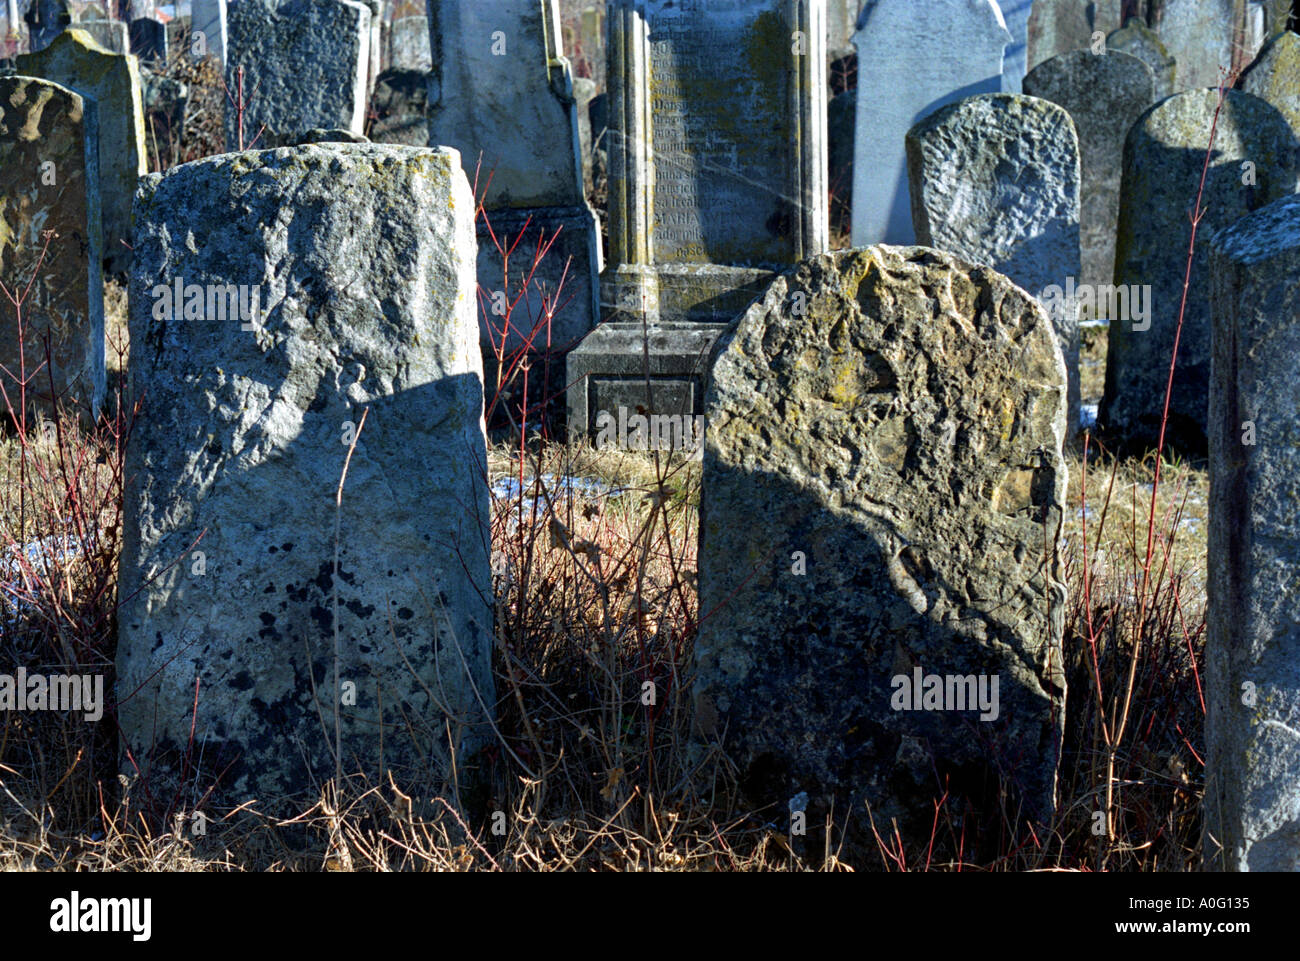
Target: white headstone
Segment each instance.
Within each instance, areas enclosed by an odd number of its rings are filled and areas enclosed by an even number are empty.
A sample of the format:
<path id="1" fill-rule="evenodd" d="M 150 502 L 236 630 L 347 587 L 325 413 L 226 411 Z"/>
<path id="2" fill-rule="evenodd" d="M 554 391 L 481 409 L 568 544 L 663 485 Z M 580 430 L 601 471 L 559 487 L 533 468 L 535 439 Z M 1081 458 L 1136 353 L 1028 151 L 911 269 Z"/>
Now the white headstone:
<path id="1" fill-rule="evenodd" d="M 991 0 L 878 0 L 865 12 L 854 40 L 859 55 L 853 196 L 852 242 L 855 247 L 881 243 L 909 245 L 916 239 L 912 227 L 904 138 L 913 125 L 940 107 L 973 94 L 1000 92 L 1005 47 L 1012 41 L 998 4 Z"/>

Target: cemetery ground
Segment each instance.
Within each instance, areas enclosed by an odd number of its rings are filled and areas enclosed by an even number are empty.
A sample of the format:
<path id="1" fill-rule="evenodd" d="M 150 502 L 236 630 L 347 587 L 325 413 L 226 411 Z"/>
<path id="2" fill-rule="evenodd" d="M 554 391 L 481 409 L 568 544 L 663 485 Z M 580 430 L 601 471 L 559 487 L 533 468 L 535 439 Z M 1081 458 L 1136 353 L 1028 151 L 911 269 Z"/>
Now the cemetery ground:
<path id="1" fill-rule="evenodd" d="M 180 812 L 202 810 L 213 776 L 197 750 L 184 795 L 159 798 L 139 779 L 119 778 L 111 725 L 85 724 L 78 714 L 8 712 L 0 739 L 0 868 L 22 870 L 696 870 L 1192 870 L 1199 866 L 1207 477 L 1203 465 L 1166 461 L 1152 512 L 1153 457 L 1112 457 L 1089 435 L 1070 458 L 1070 506 L 1063 538 L 1069 601 L 1066 627 L 1068 755 L 1061 758 L 1058 814 L 1051 825 L 1018 829 L 1012 809 L 980 823 L 936 794 L 933 837 L 923 850 L 905 850 L 885 823 L 868 849 L 845 853 L 838 823 L 792 839 L 786 812 L 745 808 L 734 768 L 716 746 L 701 745 L 691 701 L 692 642 L 701 617 L 694 582 L 700 467 L 690 456 L 565 445 L 507 425 L 489 451 L 495 609 L 496 744 L 488 749 L 487 784 L 430 786 L 427 806 L 392 784 L 325 784 L 295 819 L 269 817 L 255 804 L 205 815 L 202 834 Z M 148 406 L 133 407 L 116 377 L 109 413 L 94 433 L 69 420 L 10 433 L 0 448 L 0 527 L 13 532 L 0 569 L 7 584 L 3 659 L 49 673 L 113 672 L 123 439 Z M 109 295 L 109 357 L 125 351 Z M 1084 353 L 1104 364 L 1105 345 L 1091 338 Z M 492 832 L 494 811 L 504 812 L 504 834 Z M 1150 589 L 1141 590 L 1150 539 Z M 1085 404 L 1101 381 L 1084 379 Z M 654 683 L 654 704 L 645 703 L 646 681 Z M 45 545 L 20 556 L 17 543 Z"/>

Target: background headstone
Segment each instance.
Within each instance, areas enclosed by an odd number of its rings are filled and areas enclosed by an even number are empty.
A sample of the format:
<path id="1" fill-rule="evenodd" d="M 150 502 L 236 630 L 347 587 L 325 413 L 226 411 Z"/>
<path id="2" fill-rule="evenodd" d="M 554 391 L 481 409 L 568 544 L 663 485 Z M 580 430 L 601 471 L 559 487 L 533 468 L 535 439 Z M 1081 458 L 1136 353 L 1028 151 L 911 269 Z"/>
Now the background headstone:
<path id="1" fill-rule="evenodd" d="M 855 40 L 859 59 L 853 194 L 852 239 L 854 247 L 878 243 L 906 244 L 914 241 L 907 176 L 904 138 L 909 129 L 937 108 L 970 95 L 1000 91 L 1004 49 L 1012 41 L 996 4 L 988 0 L 880 0 L 864 12 Z"/>
<path id="2" fill-rule="evenodd" d="M 1054 56 L 1073 50 L 1091 48 L 1096 33 L 1106 34 L 1121 27 L 1123 0 L 1034 0 L 1032 12 L 1029 19 L 1027 42 L 1028 49 L 1027 64 L 1029 69 Z"/>
<path id="3" fill-rule="evenodd" d="M 203 158 L 147 179 L 137 201 L 137 249 L 130 290 L 133 385 L 149 406 L 129 440 L 118 654 L 119 690 L 133 693 L 118 708 L 124 741 L 156 785 L 174 778 L 190 739 L 196 677 L 200 683 L 195 734 L 215 772 L 234 762 L 221 789 L 272 804 L 332 776 L 335 626 L 341 639 L 340 678 L 356 684 L 356 704 L 342 712 L 344 772 L 363 768 L 377 784 L 382 722 L 383 762 L 401 782 L 448 773 L 446 711 L 463 766 L 483 740 L 483 706 L 494 704 L 489 664 L 492 638 L 482 377 L 476 342 L 473 201 L 455 152 L 366 144 L 326 144 Z M 202 318 L 155 319 L 159 301 L 179 284 L 216 297 L 232 290 L 250 308 L 234 318 L 201 306 Z M 339 519 L 337 578 L 334 501 L 353 429 L 369 409 L 349 466 Z M 204 567 L 196 575 L 194 551 L 203 551 Z"/>
<path id="4" fill-rule="evenodd" d="M 1290 195 L 1220 231 L 1213 241 L 1213 371 L 1210 395 L 1210 483 L 1208 613 L 1206 649 L 1206 768 L 1204 856 L 1208 868 L 1235 871 L 1300 871 L 1300 631 L 1293 608 L 1300 591 L 1300 423 L 1300 215 L 1300 196 Z"/>
<path id="5" fill-rule="evenodd" d="M 1060 352 L 1043 309 L 1002 275 L 937 250 L 879 246 L 816 257 L 781 278 L 720 338 L 709 387 L 700 520 L 699 581 L 701 610 L 709 610 L 697 641 L 697 699 L 706 734 L 727 735 L 722 749 L 740 766 L 739 779 L 755 805 L 778 805 L 806 789 L 822 807 L 853 808 L 865 822 L 864 795 L 877 825 L 898 821 L 908 843 L 927 838 L 944 781 L 996 785 L 1000 769 L 1032 819 L 1050 817 L 1063 725 L 1062 635 L 1065 597 L 1056 550 L 1067 475 L 1062 453 L 1067 386 Z M 998 677 L 999 716 L 983 722 L 974 712 L 892 710 L 893 677 L 917 673 Z"/>
<path id="6" fill-rule="evenodd" d="M 130 22 L 129 29 L 129 38 L 131 51 L 141 61 L 165 61 L 168 55 L 167 30 L 165 23 L 150 17 L 141 17 Z"/>
<path id="7" fill-rule="evenodd" d="M 428 72 L 431 68 L 429 24 L 425 17 L 405 17 L 393 21 L 390 30 L 390 55 L 389 64 L 390 68 Z"/>
<path id="8" fill-rule="evenodd" d="M 1010 93 L 1020 93 L 1022 89 L 1022 82 L 1027 70 L 1027 45 L 1028 23 L 1035 0 L 995 0 L 998 4 L 1006 26 L 1012 38 L 1005 49 L 1002 77 L 1002 91 Z"/>
<path id="9" fill-rule="evenodd" d="M 66 0 L 31 0 L 25 15 L 28 31 L 30 50 L 36 52 L 45 48 L 71 23 L 71 17 Z"/>
<path id="10" fill-rule="evenodd" d="M 147 172 L 140 74 L 135 56 L 111 54 L 75 27 L 62 33 L 45 51 L 16 58 L 19 73 L 40 77 L 56 82 L 94 100 L 97 106 L 99 146 L 99 187 L 102 204 L 103 248 L 106 268 L 112 273 L 124 272 L 130 265 L 132 224 L 131 209 L 139 178 Z"/>
<path id="11" fill-rule="evenodd" d="M 1109 334 L 1105 392 L 1100 411 L 1100 423 L 1133 443 L 1150 443 L 1157 439 L 1185 276 L 1190 225 L 1187 213 L 1196 199 L 1217 102 L 1215 89 L 1199 89 L 1176 95 L 1153 106 L 1132 128 L 1125 145 L 1116 258 L 1116 283 L 1132 290 L 1149 284 L 1150 329 L 1136 330 L 1132 322 L 1112 321 Z M 1169 438 L 1174 445 L 1197 453 L 1205 450 L 1206 401 L 1210 370 L 1209 271 L 1194 266 L 1205 264 L 1211 233 L 1271 201 L 1296 191 L 1296 142 L 1284 117 L 1266 101 L 1238 91 L 1228 91 L 1218 124 L 1202 202 L 1206 213 L 1200 225 L 1170 405 Z"/>
<path id="12" fill-rule="evenodd" d="M 1080 275 L 1080 147 L 1069 115 L 1062 107 L 1037 98 L 1011 94 L 992 94 L 967 98 L 936 111 L 907 132 L 906 142 L 913 215 L 918 243 L 944 250 L 973 263 L 992 267 L 1037 298 L 1054 285 L 1064 291 L 1072 278 L 1076 283 Z M 1067 437 L 1073 435 L 1079 423 L 1079 338 L 1077 309 L 1055 304 L 1048 311 L 1063 355 L 1068 377 Z"/>
<path id="13" fill-rule="evenodd" d="M 244 146 L 274 147 L 290 141 L 308 128 L 338 128 L 364 133 L 369 45 L 370 9 L 363 4 L 344 0 L 289 0 L 274 7 L 259 0 L 237 0 L 228 6 L 226 84 L 234 97 L 238 89 L 238 72 L 242 67 L 245 105 L 242 142 Z M 241 145 L 237 111 L 226 109 L 226 139 L 228 149 L 235 150 Z"/>
<path id="14" fill-rule="evenodd" d="M 224 66 L 226 61 L 227 37 L 227 0 L 192 0 L 191 31 L 203 33 L 207 51 Z"/>
<path id="15" fill-rule="evenodd" d="M 1151 25 L 1177 63 L 1177 89 L 1184 90 L 1218 85 L 1222 76 L 1232 66 L 1234 58 L 1233 41 L 1240 0 L 1161 0 L 1151 14 Z"/>
<path id="16" fill-rule="evenodd" d="M 1245 71 L 1238 84 L 1239 88 L 1266 101 L 1278 109 L 1287 120 L 1300 142 L 1300 35 L 1287 31 L 1274 39 L 1262 50 L 1254 63 Z"/>
<path id="17" fill-rule="evenodd" d="M 1101 56 L 1083 50 L 1068 52 L 1041 63 L 1025 78 L 1025 93 L 1056 103 L 1068 111 L 1078 135 L 1082 171 L 1080 213 L 1082 274 L 1080 282 L 1095 286 L 1112 283 L 1124 141 L 1131 127 L 1156 99 L 1151 68 L 1137 57 L 1111 50 Z"/>
<path id="18" fill-rule="evenodd" d="M 78 22 L 74 28 L 85 32 L 101 47 L 111 53 L 122 55 L 130 53 L 129 30 L 126 22 L 90 19 Z"/>
<path id="19" fill-rule="evenodd" d="M 95 420 L 105 392 L 104 318 L 96 104 L 61 85 L 25 76 L 0 77 L 0 278 L 12 292 L 33 284 L 24 302 L 24 355 L 26 371 L 37 373 L 28 388 L 29 416 L 36 411 L 52 414 L 55 395 L 68 410 L 80 406 Z M 10 301 L 0 297 L 0 364 L 17 376 L 20 371 L 16 318 Z M 0 417 L 9 431 L 13 422 L 3 396 L 17 406 L 19 384 L 0 372 L 6 395 L 0 395 Z M 44 340 L 48 333 L 52 368 L 38 371 L 46 359 Z"/>
<path id="20" fill-rule="evenodd" d="M 1130 54 L 1144 61 L 1152 70 L 1155 82 L 1155 99 L 1161 99 L 1174 93 L 1176 78 L 1176 61 L 1168 52 L 1156 33 L 1149 28 L 1140 18 L 1130 17 L 1123 27 L 1109 34 L 1106 39 L 1106 52 L 1117 52 Z"/>

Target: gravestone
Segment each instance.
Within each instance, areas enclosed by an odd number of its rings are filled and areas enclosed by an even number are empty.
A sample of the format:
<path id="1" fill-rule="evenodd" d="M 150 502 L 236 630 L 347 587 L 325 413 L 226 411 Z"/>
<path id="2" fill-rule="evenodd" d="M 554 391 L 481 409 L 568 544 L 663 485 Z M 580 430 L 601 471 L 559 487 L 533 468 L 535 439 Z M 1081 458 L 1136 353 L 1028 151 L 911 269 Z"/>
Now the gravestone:
<path id="1" fill-rule="evenodd" d="M 224 67 L 228 42 L 227 37 L 227 0 L 192 0 L 192 11 L 191 28 L 194 33 L 202 33 L 207 54 L 216 58 Z"/>
<path id="2" fill-rule="evenodd" d="M 0 362 L 13 376 L 0 371 L 0 415 L 7 431 L 13 422 L 9 405 L 17 406 L 21 372 L 35 373 L 28 389 L 28 417 L 39 411 L 52 416 L 55 398 L 69 409 L 80 406 L 95 421 L 105 392 L 104 317 L 96 104 L 59 84 L 24 76 L 0 77 L 0 278 L 12 292 L 31 287 L 24 300 L 24 343 L 20 362 L 15 311 L 7 298 L 0 299 Z M 46 361 L 45 338 L 49 337 L 51 367 L 40 369 Z"/>
<path id="3" fill-rule="evenodd" d="M 1213 369 L 1209 405 L 1210 484 L 1208 610 L 1206 650 L 1206 768 L 1204 857 L 1207 868 L 1234 871 L 1300 871 L 1300 631 L 1292 605 L 1300 589 L 1300 525 L 1295 506 L 1300 497 L 1300 356 L 1300 196 L 1289 195 L 1240 220 L 1215 235 L 1213 259 Z"/>
<path id="4" fill-rule="evenodd" d="M 102 205 L 103 253 L 107 270 L 113 274 L 128 270 L 131 258 L 132 204 L 139 178 L 147 172 L 141 85 L 138 62 L 134 56 L 109 53 L 79 28 L 72 28 L 60 35 L 44 52 L 17 57 L 18 73 L 49 79 L 94 100 L 97 107 L 99 147 L 99 186 Z"/>
<path id="5" fill-rule="evenodd" d="M 375 116 L 370 130 L 369 139 L 377 143 L 392 143 L 424 147 L 429 146 L 428 85 L 428 71 L 402 70 L 385 70 L 379 76 L 371 103 L 371 108 Z"/>
<path id="6" fill-rule="evenodd" d="M 1139 18 L 1131 16 L 1122 28 L 1109 34 L 1106 39 L 1107 52 L 1127 53 L 1137 57 L 1145 62 L 1152 70 L 1155 82 L 1155 99 L 1161 99 L 1174 93 L 1176 78 L 1176 63 L 1156 34 Z"/>
<path id="7" fill-rule="evenodd" d="M 598 282 L 601 260 L 598 224 L 584 194 L 577 111 L 572 73 L 559 44 L 559 24 L 554 4 L 524 0 L 431 0 L 427 9 L 433 46 L 429 87 L 430 141 L 459 149 L 484 211 L 479 223 L 479 283 L 485 297 L 480 335 L 485 353 L 527 351 L 531 354 L 567 350 L 589 332 L 599 319 Z M 518 303 L 506 327 L 506 303 Z M 532 271 L 535 259 L 553 241 L 553 245 Z M 557 383 L 537 386 L 544 392 L 558 388 Z M 508 258 L 502 253 L 517 243 Z"/>
<path id="8" fill-rule="evenodd" d="M 401 783 L 448 774 L 449 736 L 461 771 L 485 733 L 482 705 L 494 705 L 489 663 L 492 637 L 482 376 L 475 340 L 473 201 L 454 150 L 334 143 L 208 157 L 147 178 L 137 200 L 137 248 L 130 288 L 131 378 L 150 410 L 129 438 L 118 662 L 122 738 L 153 785 L 173 783 L 193 734 L 215 772 L 233 763 L 220 789 L 273 804 L 333 776 L 335 678 L 356 688 L 341 716 L 343 771 L 361 768 L 378 784 L 380 757 Z M 349 464 L 338 514 L 334 503 L 345 463 Z"/>
<path id="9" fill-rule="evenodd" d="M 1186 270 L 1190 225 L 1187 213 L 1196 200 L 1217 102 L 1216 90 L 1200 89 L 1175 95 L 1154 106 L 1134 125 L 1125 144 L 1116 258 L 1116 285 L 1133 295 L 1149 285 L 1147 319 L 1111 319 L 1104 394 L 1099 422 L 1134 444 L 1153 443 L 1158 435 Z M 1169 438 L 1178 447 L 1195 452 L 1205 451 L 1206 401 L 1210 370 L 1210 305 L 1208 272 L 1204 267 L 1211 233 L 1296 189 L 1296 140 L 1284 117 L 1265 101 L 1239 91 L 1227 91 L 1201 200 L 1205 213 L 1199 229 L 1170 405 Z"/>
<path id="10" fill-rule="evenodd" d="M 1222 77 L 1233 64 L 1234 55 L 1233 44 L 1240 0 L 1163 0 L 1151 13 L 1151 25 L 1177 63 L 1177 90 L 1185 90 L 1219 85 Z"/>
<path id="11" fill-rule="evenodd" d="M 720 338 L 708 390 L 699 543 L 700 634 L 696 643 L 698 712 L 703 733 L 720 736 L 752 804 L 779 804 L 805 790 L 820 795 L 821 809 L 856 810 L 865 823 L 864 797 L 878 826 L 898 821 L 908 843 L 927 837 L 946 782 L 996 786 L 1000 770 L 1032 819 L 1050 817 L 1063 727 L 1062 637 L 1066 595 L 1057 554 L 1065 492 L 1066 371 L 1042 306 L 1000 274 L 933 249 L 878 246 L 816 257 L 776 281 Z M 919 675 L 960 676 L 998 683 L 997 711 L 918 711 L 899 704 L 897 682 Z"/>
<path id="12" fill-rule="evenodd" d="M 904 141 L 908 129 L 938 108 L 970 95 L 1000 91 L 1004 48 L 1012 41 L 996 4 L 990 0 L 880 0 L 865 12 L 855 39 L 859 60 L 854 161 L 852 240 L 854 247 L 878 243 L 909 244 L 916 239 L 912 225 Z"/>
<path id="13" fill-rule="evenodd" d="M 390 30 L 390 48 L 389 69 L 421 71 L 426 73 L 431 70 L 431 59 L 429 25 L 427 17 L 404 17 L 393 21 Z"/>
<path id="14" fill-rule="evenodd" d="M 1112 283 L 1124 141 L 1131 127 L 1156 99 L 1152 69 L 1137 57 L 1109 49 L 1105 55 L 1095 55 L 1088 51 L 1072 51 L 1043 62 L 1025 78 L 1025 93 L 1059 104 L 1068 111 L 1078 135 L 1082 171 L 1080 213 L 1082 275 L 1079 282 L 1095 287 Z"/>
<path id="15" fill-rule="evenodd" d="M 1288 31 L 1269 42 L 1253 63 L 1243 74 L 1238 84 L 1239 88 L 1266 101 L 1279 110 L 1289 123 L 1295 136 L 1300 142 L 1300 36 Z"/>
<path id="16" fill-rule="evenodd" d="M 1123 0 L 1035 0 L 1027 29 L 1027 66 L 1031 69 L 1047 59 L 1075 49 L 1091 49 L 1097 40 L 1096 33 L 1106 34 L 1121 27 Z"/>
<path id="17" fill-rule="evenodd" d="M 1063 355 L 1068 377 L 1067 436 L 1073 436 L 1079 422 L 1079 337 L 1077 308 L 1045 295 L 1052 286 L 1062 291 L 1080 276 L 1080 160 L 1078 139 L 1067 111 L 1054 103 L 1024 95 L 990 94 L 965 99 L 936 111 L 907 132 L 906 143 L 913 215 L 918 242 L 999 271 L 1034 296 L 1043 298 Z"/>
<path id="18" fill-rule="evenodd" d="M 1005 49 L 1002 76 L 1002 91 L 1010 93 L 1022 93 L 1022 83 L 1027 70 L 1027 45 L 1028 23 L 1035 0 L 996 0 L 1003 16 L 1004 22 L 1012 38 Z"/>
<path id="19" fill-rule="evenodd" d="M 32 52 L 37 52 L 46 48 L 71 23 L 71 16 L 66 0 L 30 0 L 24 18 L 28 26 L 29 47 Z"/>
<path id="20" fill-rule="evenodd" d="M 103 49 L 114 54 L 123 55 L 130 53 L 129 28 L 124 21 L 92 20 L 79 21 L 74 28 L 85 32 Z"/>
<path id="21" fill-rule="evenodd" d="M 226 109 L 226 143 L 231 151 L 243 146 L 275 147 L 293 140 L 299 133 L 312 128 L 339 128 L 364 133 L 370 21 L 369 7 L 349 0 L 289 0 L 274 6 L 258 0 L 236 0 L 228 9 L 225 83 L 232 96 L 237 96 L 241 68 L 245 103 L 242 136 L 236 109 Z"/>
<path id="22" fill-rule="evenodd" d="M 699 414 L 708 344 L 782 269 L 828 248 L 825 18 L 826 0 L 792 4 L 779 0 L 743 0 L 725 5 L 683 4 L 668 0 L 619 0 L 609 6 L 609 265 L 601 284 L 605 322 L 567 360 L 569 430 L 573 435 L 591 434 L 599 412 L 644 406 L 663 416 Z"/>
<path id="23" fill-rule="evenodd" d="M 142 62 L 165 61 L 168 55 L 167 28 L 163 22 L 149 17 L 143 17 L 131 21 L 129 28 L 129 39 L 131 51 Z"/>

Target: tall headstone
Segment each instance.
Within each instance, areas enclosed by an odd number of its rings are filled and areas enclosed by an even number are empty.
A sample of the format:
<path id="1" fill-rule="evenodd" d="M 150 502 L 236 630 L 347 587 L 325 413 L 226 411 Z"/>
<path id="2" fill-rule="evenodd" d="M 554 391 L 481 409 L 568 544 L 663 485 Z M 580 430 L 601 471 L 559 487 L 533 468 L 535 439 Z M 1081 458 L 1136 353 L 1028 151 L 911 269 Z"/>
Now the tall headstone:
<path id="1" fill-rule="evenodd" d="M 1240 0 L 1162 0 L 1151 12 L 1151 25 L 1177 63 L 1177 90 L 1187 90 L 1218 85 L 1234 62 L 1234 38 Z"/>
<path id="2" fill-rule="evenodd" d="M 1123 27 L 1110 33 L 1106 39 L 1106 52 L 1117 52 L 1130 54 L 1144 61 L 1152 70 L 1155 82 L 1155 99 L 1162 99 L 1174 93 L 1176 78 L 1176 62 L 1159 38 L 1140 18 L 1130 17 Z"/>
<path id="3" fill-rule="evenodd" d="M 1010 94 L 991 94 L 967 98 L 936 111 L 911 129 L 906 137 L 913 217 L 918 243 L 944 250 L 970 262 L 992 267 L 1036 297 L 1043 298 L 1060 345 L 1068 376 L 1067 436 L 1074 434 L 1079 422 L 1079 337 L 1077 308 L 1063 303 L 1062 292 L 1080 276 L 1080 160 L 1078 139 L 1068 113 L 1058 105 L 1032 97 Z M 1051 287 L 1058 292 L 1054 298 L 1046 295 Z"/>
<path id="4" fill-rule="evenodd" d="M 863 14 L 855 40 L 859 56 L 854 164 L 852 239 L 854 247 L 878 243 L 909 244 L 916 238 L 912 226 L 904 140 L 908 130 L 939 107 L 974 94 L 1000 92 L 1004 48 L 1012 41 L 996 2 L 989 0 L 879 0 Z"/>
<path id="5" fill-rule="evenodd" d="M 1213 356 L 1209 411 L 1210 484 L 1208 610 L 1206 650 L 1206 770 L 1204 855 L 1208 868 L 1235 871 L 1300 871 L 1300 630 L 1293 609 L 1300 589 L 1300 419 L 1300 201 L 1291 194 L 1238 221 L 1215 236 L 1213 260 Z"/>
<path id="6" fill-rule="evenodd" d="M 1091 49 L 1097 39 L 1097 33 L 1104 35 L 1121 27 L 1123 0 L 1035 0 L 1027 29 L 1027 65 L 1029 69 L 1054 56 L 1076 49 Z"/>
<path id="7" fill-rule="evenodd" d="M 429 24 L 425 17 L 403 17 L 392 22 L 389 34 L 390 51 L 389 62 L 390 69 L 410 70 L 427 72 L 431 70 L 431 58 Z"/>
<path id="8" fill-rule="evenodd" d="M 343 771 L 365 770 L 376 784 L 391 769 L 399 784 L 449 774 L 448 739 L 456 743 L 458 767 L 471 763 L 492 704 L 490 583 L 481 361 L 476 347 L 473 200 L 454 150 L 334 143 L 207 157 L 146 179 L 137 201 L 137 245 L 129 295 L 133 385 L 149 406 L 129 441 L 117 660 L 123 740 L 154 785 L 173 783 L 192 743 L 201 745 L 211 771 L 227 771 L 220 790 L 272 803 L 334 776 L 335 678 L 356 690 L 340 717 Z M 340 510 L 334 501 L 347 462 Z"/>
<path id="9" fill-rule="evenodd" d="M 62 32 L 67 28 L 71 21 L 67 0 L 29 0 L 25 17 L 28 27 L 29 44 L 31 51 L 36 52 L 44 49 Z"/>
<path id="10" fill-rule="evenodd" d="M 114 54 L 125 55 L 130 53 L 129 28 L 127 22 L 91 19 L 78 22 L 75 28 L 88 34 L 103 49 Z"/>
<path id="11" fill-rule="evenodd" d="M 569 425 L 573 434 L 590 433 L 600 412 L 646 405 L 659 414 L 699 414 L 708 344 L 783 268 L 828 248 L 825 19 L 826 1 L 748 0 L 721 5 L 685 4 L 671 0 L 620 0 L 610 5 L 609 266 L 601 286 L 605 322 L 570 356 L 567 369 Z"/>
<path id="12" fill-rule="evenodd" d="M 167 27 L 162 21 L 149 17 L 142 17 L 131 21 L 129 28 L 129 38 L 131 51 L 142 62 L 165 61 L 168 56 Z"/>
<path id="13" fill-rule="evenodd" d="M 804 790 L 821 809 L 851 810 L 865 822 L 864 797 L 878 826 L 898 822 L 907 842 L 925 840 L 944 786 L 994 789 L 1000 771 L 1030 819 L 1050 817 L 1063 727 L 1062 635 L 1065 599 L 1057 548 L 1065 495 L 1065 371 L 1049 322 L 1041 306 L 1002 275 L 934 249 L 877 246 L 816 257 L 775 281 L 719 340 L 708 391 L 700 525 L 699 590 L 704 619 L 697 642 L 697 705 L 705 735 L 726 736 L 723 748 L 739 766 L 740 782 L 755 805 L 780 805 Z M 976 707 L 976 685 L 986 694 L 984 713 Z"/>
<path id="14" fill-rule="evenodd" d="M 459 148 L 484 210 L 479 223 L 479 283 L 485 299 L 481 331 L 484 352 L 560 352 L 574 346 L 599 320 L 598 290 L 601 256 L 597 219 L 584 194 L 577 111 L 572 72 L 560 46 L 558 10 L 552 0 L 431 0 L 427 9 L 433 61 L 429 82 L 430 142 Z M 558 376 L 540 391 L 559 390 Z M 506 331 L 506 302 L 517 305 L 509 314 Z M 548 243 L 552 247 L 532 269 Z"/>
<path id="15" fill-rule="evenodd" d="M 1206 88 L 1178 94 L 1155 105 L 1132 128 L 1125 145 L 1114 282 L 1133 299 L 1146 290 L 1147 317 L 1111 320 L 1104 394 L 1099 421 L 1132 443 L 1152 443 L 1157 438 L 1183 291 L 1190 230 L 1188 214 L 1196 200 L 1216 109 L 1217 91 Z M 1199 229 L 1170 405 L 1169 439 L 1186 450 L 1205 450 L 1206 402 L 1210 371 L 1210 315 L 1208 271 L 1204 267 L 1212 232 L 1297 189 L 1297 142 L 1286 120 L 1273 106 L 1249 94 L 1229 90 L 1220 113 L 1202 201 L 1205 213 Z"/>
<path id="16" fill-rule="evenodd" d="M 68 411 L 79 406 L 94 420 L 104 397 L 105 379 L 103 289 L 96 105 L 93 101 L 53 82 L 22 76 L 0 77 L 0 277 L 12 292 L 32 285 L 24 300 L 24 339 L 20 364 L 15 311 L 8 299 L 0 299 L 0 362 L 15 378 L 24 370 L 35 375 L 28 388 L 29 416 L 37 411 L 52 414 L 56 398 Z M 0 397 L 0 418 L 7 427 L 13 422 L 4 397 L 17 406 L 20 384 L 0 371 L 5 390 Z M 48 335 L 51 366 L 41 371 L 46 361 L 45 340 Z"/>
<path id="17" fill-rule="evenodd" d="M 1082 275 L 1078 282 L 1096 288 L 1113 282 L 1115 247 L 1124 140 L 1137 119 L 1156 101 L 1152 68 L 1136 57 L 1110 49 L 1102 56 L 1086 51 L 1072 51 L 1043 62 L 1025 78 L 1025 93 L 1059 104 L 1068 111 L 1078 135 L 1082 170 L 1080 212 Z"/>
<path id="18" fill-rule="evenodd" d="M 191 30 L 195 33 L 203 33 L 205 49 L 209 55 L 216 57 L 219 62 L 224 67 L 228 42 L 227 23 L 227 0 L 192 0 Z"/>
<path id="19" fill-rule="evenodd" d="M 1268 102 L 1281 112 L 1300 142 L 1300 37 L 1288 30 L 1268 43 L 1251 66 L 1245 71 L 1238 84 L 1239 88 Z"/>
<path id="20" fill-rule="evenodd" d="M 370 8 L 351 0 L 287 0 L 276 5 L 257 0 L 237 0 L 229 5 L 227 27 L 228 42 L 225 83 L 232 96 L 239 96 L 239 71 L 243 70 L 243 130 L 239 130 L 239 110 L 226 109 L 226 143 L 232 151 L 242 146 L 275 147 L 296 141 L 299 135 L 311 129 L 343 129 L 361 135 L 364 130 L 370 39 Z"/>
<path id="21" fill-rule="evenodd" d="M 114 274 L 128 269 L 131 257 L 132 203 L 140 177 L 147 173 L 141 83 L 137 59 L 131 55 L 109 53 L 79 28 L 70 29 L 61 34 L 45 51 L 16 58 L 19 73 L 52 80 L 94 100 L 99 112 L 99 185 L 102 204 L 103 250 L 106 268 Z"/>

